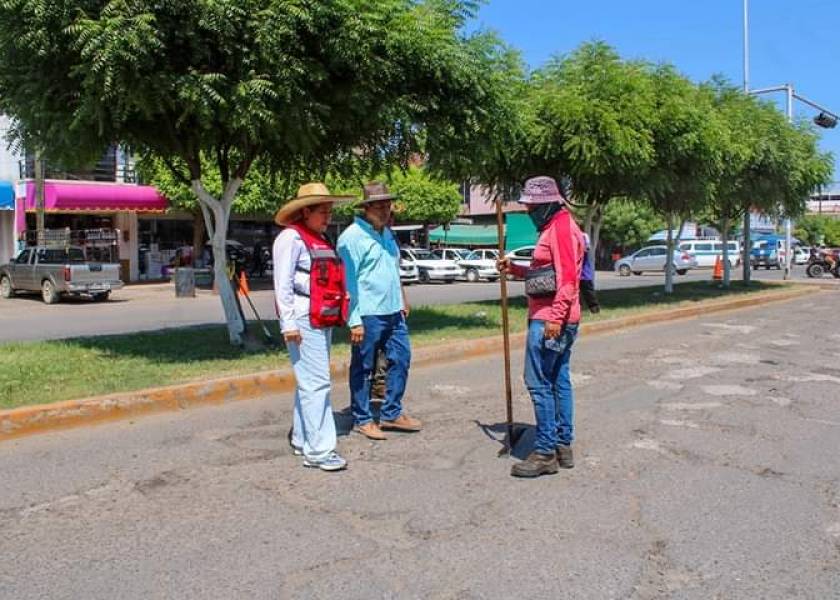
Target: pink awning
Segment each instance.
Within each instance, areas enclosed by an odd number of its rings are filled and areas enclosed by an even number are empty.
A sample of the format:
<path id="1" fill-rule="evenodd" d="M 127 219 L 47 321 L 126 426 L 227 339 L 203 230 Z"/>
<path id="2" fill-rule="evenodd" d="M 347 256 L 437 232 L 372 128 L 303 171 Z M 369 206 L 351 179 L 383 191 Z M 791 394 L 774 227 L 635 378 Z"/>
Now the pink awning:
<path id="1" fill-rule="evenodd" d="M 141 186 L 132 184 L 93 182 L 61 181 L 46 180 L 45 184 L 45 210 L 52 212 L 68 211 L 111 212 L 131 211 L 142 212 L 161 212 L 167 209 L 169 201 L 152 186 Z M 35 188 L 34 181 L 25 181 L 25 211 L 35 210 Z"/>

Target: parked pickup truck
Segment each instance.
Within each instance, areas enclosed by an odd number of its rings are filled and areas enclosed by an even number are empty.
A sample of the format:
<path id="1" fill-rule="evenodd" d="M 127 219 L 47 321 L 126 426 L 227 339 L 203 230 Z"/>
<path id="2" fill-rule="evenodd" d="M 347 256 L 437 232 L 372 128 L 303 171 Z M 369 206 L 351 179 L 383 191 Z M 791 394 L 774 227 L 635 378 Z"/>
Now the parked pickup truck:
<path id="1" fill-rule="evenodd" d="M 119 277 L 119 264 L 86 262 L 83 249 L 78 247 L 33 247 L 22 250 L 12 262 L 0 267 L 0 297 L 11 298 L 18 292 L 40 292 L 45 303 L 53 304 L 59 301 L 63 295 L 86 295 L 97 301 L 106 301 L 113 290 L 123 287 L 123 283 Z"/>

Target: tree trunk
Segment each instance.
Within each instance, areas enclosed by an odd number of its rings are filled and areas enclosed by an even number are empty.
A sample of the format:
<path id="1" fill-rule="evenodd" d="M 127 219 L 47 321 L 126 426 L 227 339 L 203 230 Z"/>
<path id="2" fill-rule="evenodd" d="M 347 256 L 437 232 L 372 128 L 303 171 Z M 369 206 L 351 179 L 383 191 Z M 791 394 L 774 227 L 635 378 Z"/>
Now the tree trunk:
<path id="1" fill-rule="evenodd" d="M 743 237 L 744 241 L 743 254 L 743 280 L 745 285 L 749 285 L 751 274 L 751 270 L 750 257 L 751 253 L 750 232 L 751 217 L 749 208 L 748 206 L 744 216 L 744 230 Z"/>
<path id="2" fill-rule="evenodd" d="M 593 278 L 596 278 L 597 251 L 600 241 L 600 232 L 602 227 L 604 215 L 600 209 L 592 224 L 592 232 L 590 236 L 590 243 L 589 260 L 592 261 L 593 271 Z"/>
<path id="3" fill-rule="evenodd" d="M 194 215 L 193 248 L 193 267 L 196 267 L 203 255 L 206 230 L 204 218 L 202 212 L 198 210 Z"/>
<path id="4" fill-rule="evenodd" d="M 673 279 L 675 274 L 674 261 L 675 248 L 681 238 L 687 218 L 681 218 L 678 233 L 675 241 L 673 234 L 673 225 L 674 217 L 673 213 L 668 213 L 667 220 L 667 250 L 665 268 L 665 293 L 671 295 L 674 290 L 674 283 Z"/>
<path id="5" fill-rule="evenodd" d="M 728 232 L 730 221 L 729 217 L 724 217 L 721 222 L 721 238 L 723 246 L 723 287 L 727 289 L 730 285 L 731 275 L 731 266 L 729 260 L 728 242 L 729 238 Z"/>
<path id="6" fill-rule="evenodd" d="M 231 285 L 227 262 L 226 251 L 227 232 L 231 205 L 241 181 L 233 180 L 226 185 L 222 199 L 216 199 L 207 192 L 200 180 L 193 180 L 192 185 L 194 191 L 199 200 L 207 229 L 211 239 L 214 261 L 214 278 L 221 301 L 228 329 L 230 342 L 234 345 L 242 345 L 245 325 L 234 291 Z"/>

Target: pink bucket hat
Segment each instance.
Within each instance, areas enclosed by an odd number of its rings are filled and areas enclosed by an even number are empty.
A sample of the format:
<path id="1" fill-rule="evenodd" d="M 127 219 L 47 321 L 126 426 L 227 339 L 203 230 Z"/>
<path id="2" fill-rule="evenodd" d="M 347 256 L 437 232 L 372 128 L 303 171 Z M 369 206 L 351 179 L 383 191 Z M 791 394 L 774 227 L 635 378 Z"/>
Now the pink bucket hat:
<path id="1" fill-rule="evenodd" d="M 526 180 L 520 197 L 518 202 L 524 204 L 542 204 L 558 202 L 565 203 L 565 198 L 561 192 L 554 178 L 547 176 L 540 176 Z"/>

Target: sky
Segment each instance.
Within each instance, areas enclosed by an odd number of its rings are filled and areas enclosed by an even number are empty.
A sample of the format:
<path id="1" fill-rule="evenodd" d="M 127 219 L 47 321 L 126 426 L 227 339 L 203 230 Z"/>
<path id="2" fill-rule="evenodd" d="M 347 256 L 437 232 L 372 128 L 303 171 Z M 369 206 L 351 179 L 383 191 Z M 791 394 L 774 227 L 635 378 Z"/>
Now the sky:
<path id="1" fill-rule="evenodd" d="M 671 63 L 692 80 L 705 81 L 715 74 L 721 74 L 740 87 L 743 83 L 743 0 L 489 0 L 479 11 L 475 26 L 496 31 L 507 43 L 520 50 L 526 63 L 533 68 L 539 67 L 551 56 L 570 52 L 584 41 L 601 40 L 613 45 L 624 58 Z M 827 108 L 840 115 L 840 0 L 750 0 L 750 89 L 757 89 L 791 83 L 799 94 Z M 821 130 L 820 148 L 835 154 L 835 180 L 840 180 L 840 128 Z M 798 102 L 794 106 L 794 115 L 810 119 L 817 114 L 814 110 Z M 774 95 L 783 111 L 784 92 Z"/>

